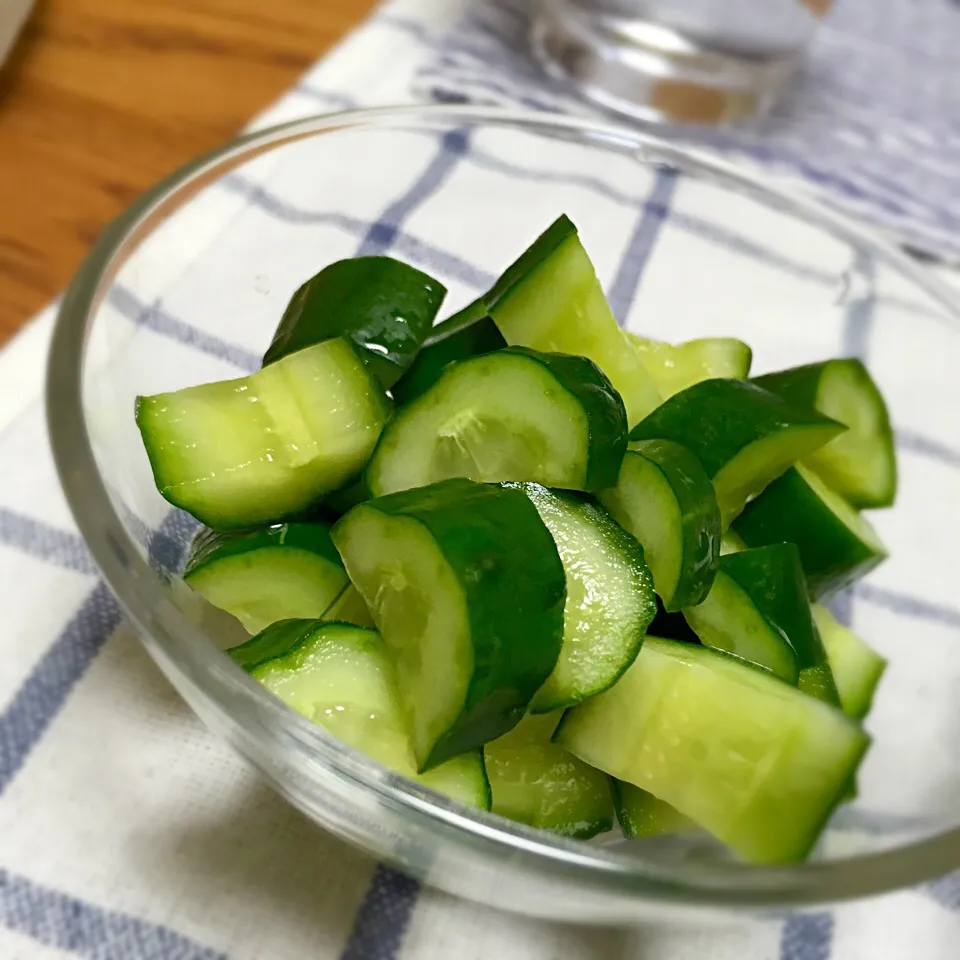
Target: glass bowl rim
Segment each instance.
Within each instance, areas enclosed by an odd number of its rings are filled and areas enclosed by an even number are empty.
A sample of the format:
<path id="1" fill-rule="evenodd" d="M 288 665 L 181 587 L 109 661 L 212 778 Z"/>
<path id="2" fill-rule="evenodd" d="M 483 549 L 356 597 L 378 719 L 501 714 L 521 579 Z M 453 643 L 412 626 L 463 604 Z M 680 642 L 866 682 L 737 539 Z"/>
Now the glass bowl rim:
<path id="1" fill-rule="evenodd" d="M 514 854 L 536 869 L 549 868 L 585 885 L 650 901 L 692 906 L 777 908 L 822 903 L 878 894 L 925 881 L 960 867 L 960 826 L 887 850 L 842 858 L 776 867 L 652 861 L 563 838 L 548 838 L 537 830 L 482 813 L 466 814 L 454 804 L 426 795 L 413 784 L 385 770 L 288 709 L 219 652 L 202 630 L 169 600 L 113 506 L 97 466 L 82 407 L 83 365 L 89 326 L 116 271 L 115 258 L 150 232 L 144 228 L 151 215 L 182 197 L 189 201 L 192 187 L 220 168 L 314 135 L 406 122 L 439 130 L 463 124 L 511 128 L 577 138 L 603 149 L 631 147 L 640 163 L 665 163 L 706 174 L 874 254 L 944 307 L 951 326 L 960 329 L 960 299 L 947 284 L 870 230 L 779 182 L 710 153 L 674 142 L 661 130 L 541 112 L 462 105 L 415 105 L 355 110 L 307 117 L 247 133 L 188 162 L 138 198 L 106 229 L 76 273 L 60 304 L 49 352 L 46 387 L 48 427 L 56 468 L 72 514 L 105 580 L 133 624 L 222 712 L 243 728 L 224 698 L 239 696 L 276 724 L 277 743 L 293 744 L 302 756 L 376 795 L 385 805 L 490 857 Z"/>

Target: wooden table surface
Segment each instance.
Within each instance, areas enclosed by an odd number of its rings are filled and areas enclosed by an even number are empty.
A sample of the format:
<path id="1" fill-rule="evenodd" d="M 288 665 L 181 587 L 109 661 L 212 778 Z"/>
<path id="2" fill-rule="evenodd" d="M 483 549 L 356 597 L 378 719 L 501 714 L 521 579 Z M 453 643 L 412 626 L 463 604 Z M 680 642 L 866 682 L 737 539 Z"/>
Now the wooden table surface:
<path id="1" fill-rule="evenodd" d="M 0 342 L 4 341 L 63 288 L 102 227 L 142 191 L 185 160 L 235 134 L 249 118 L 268 104 L 374 6 L 374 0 L 41 0 L 9 62 L 0 69 Z"/>

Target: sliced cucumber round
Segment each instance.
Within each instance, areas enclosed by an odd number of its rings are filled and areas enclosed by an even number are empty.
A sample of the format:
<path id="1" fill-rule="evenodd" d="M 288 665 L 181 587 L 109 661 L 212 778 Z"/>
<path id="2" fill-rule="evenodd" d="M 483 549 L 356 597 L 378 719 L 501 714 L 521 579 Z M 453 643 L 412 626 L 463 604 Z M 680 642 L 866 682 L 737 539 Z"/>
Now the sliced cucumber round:
<path id="1" fill-rule="evenodd" d="M 325 623 L 312 620 L 281 621 L 227 654 L 287 705 L 370 758 L 399 773 L 467 805 L 490 809 L 490 793 L 480 749 L 453 759 L 422 776 L 417 774 L 393 665 L 386 645 L 375 631 L 340 623 Z"/>
<path id="2" fill-rule="evenodd" d="M 530 498 L 554 540 L 566 575 L 566 593 L 563 646 L 554 670 L 530 703 L 532 713 L 546 713 L 573 705 L 610 687 L 635 659 L 656 607 L 652 581 L 640 544 L 597 505 L 575 495 L 551 491 L 537 484 L 516 484 Z"/>
<path id="3" fill-rule="evenodd" d="M 600 494 L 599 498 L 617 521 L 641 543 L 652 574 L 655 588 L 666 610 L 672 612 L 701 602 L 710 590 L 718 567 L 721 530 L 720 514 L 713 485 L 697 459 L 687 448 L 668 440 L 639 441 L 625 456 L 616 486 Z"/>
<path id="4" fill-rule="evenodd" d="M 484 298 L 486 308 L 508 343 L 546 352 L 556 352 L 588 357 L 603 371 L 623 398 L 629 424 L 637 423 L 661 403 L 660 394 L 641 360 L 629 346 L 611 311 L 591 262 L 578 237 L 576 228 L 566 216 L 561 216 L 504 273 Z"/>
<path id="5" fill-rule="evenodd" d="M 493 352 L 505 348 L 507 344 L 493 320 L 487 315 L 481 301 L 476 301 L 459 314 L 448 319 L 434 328 L 414 362 L 404 375 L 392 388 L 392 395 L 398 404 L 406 404 L 427 391 L 439 378 L 446 366 L 453 362 Z"/>
<path id="6" fill-rule="evenodd" d="M 612 829 L 613 814 L 609 778 L 550 741 L 561 716 L 557 713 L 538 716 L 527 715 L 511 732 L 485 745 L 484 750 L 485 765 L 491 788 L 493 812 L 515 821 L 570 837 L 586 839 Z"/>
<path id="7" fill-rule="evenodd" d="M 827 484 L 857 508 L 874 508 L 891 506 L 895 500 L 897 484 L 897 468 L 893 434 L 888 410 L 882 395 L 862 362 L 852 358 L 842 358 L 794 368 L 756 378 L 753 382 L 779 395 L 792 404 L 811 407 L 848 427 L 847 431 L 804 459 L 804 464 L 817 472 Z"/>
<path id="8" fill-rule="evenodd" d="M 745 342 L 732 338 L 700 338 L 675 345 L 637 336 L 628 332 L 627 337 L 656 384 L 661 395 L 666 399 L 701 381 L 718 378 L 743 379 L 748 376 L 752 360 L 752 350 Z"/>
<path id="9" fill-rule="evenodd" d="M 689 446 L 713 481 L 724 526 L 740 513 L 745 503 L 795 462 L 822 446 L 845 429 L 842 425 L 811 410 L 791 406 L 777 396 L 747 381 L 724 379 L 715 379 L 701 382 L 672 397 L 632 430 L 630 440 L 667 439 Z"/>
<path id="10" fill-rule="evenodd" d="M 698 827 L 690 818 L 683 815 L 670 805 L 654 796 L 645 790 L 624 781 L 611 780 L 614 808 L 618 822 L 625 837 L 629 839 L 638 839 L 697 831 Z"/>
<path id="11" fill-rule="evenodd" d="M 555 668 L 562 644 L 565 574 L 553 540 L 532 502 L 522 491 L 460 480 L 450 481 L 373 500 L 355 507 L 333 528 L 332 535 L 347 570 L 395 658 L 418 767 L 420 772 L 506 733 L 521 719 L 531 699 Z"/>
<path id="12" fill-rule="evenodd" d="M 839 622 L 827 608 L 818 604 L 813 604 L 813 615 L 825 648 L 844 712 L 854 720 L 861 720 L 869 714 L 875 692 L 887 666 L 887 661 L 852 631 Z"/>
<path id="13" fill-rule="evenodd" d="M 540 354 L 520 348 L 511 348 L 449 365 L 432 388 L 398 412 L 381 439 L 366 471 L 366 484 L 376 497 L 458 476 L 485 482 L 528 481 L 574 490 L 598 490 L 614 484 L 626 446 L 626 421 L 622 401 L 596 365 L 581 357 Z"/>
<path id="14" fill-rule="evenodd" d="M 188 512 L 209 527 L 219 530 L 245 529 L 297 517 L 358 473 L 369 457 L 389 416 L 389 401 L 347 340 L 333 339 L 293 354 L 247 377 L 186 388 L 176 392 L 137 398 L 136 417 L 159 491 L 165 499 Z"/>
<path id="15" fill-rule="evenodd" d="M 294 618 L 319 618 L 348 583 L 347 576 L 326 525 L 319 523 L 279 524 L 247 533 L 219 533 L 206 528 L 194 539 L 183 577 L 186 582 L 209 602 L 235 616 L 252 635 L 274 622 Z"/>
<path id="16" fill-rule="evenodd" d="M 566 712 L 553 740 L 592 766 L 651 793 L 697 823 L 753 863 L 799 862 L 807 855 L 850 782 L 869 743 L 867 735 L 842 712 L 749 665 L 705 647 L 648 637 L 635 663 L 612 689 Z"/>
<path id="17" fill-rule="evenodd" d="M 688 623 L 705 645 L 728 653 L 769 671 L 787 683 L 800 685 L 809 693 L 834 704 L 838 703 L 820 637 L 814 625 L 798 551 L 793 543 L 777 543 L 769 546 L 729 554 L 721 558 L 714 587 L 704 602 L 683 612 Z"/>
<path id="18" fill-rule="evenodd" d="M 738 536 L 751 547 L 786 541 L 796 543 L 810 592 L 816 598 L 826 598 L 846 587 L 873 569 L 886 558 L 888 552 L 868 521 L 810 471 L 799 466 L 788 471 L 745 508 L 733 527 Z"/>
<path id="19" fill-rule="evenodd" d="M 324 341 L 344 337 L 356 344 L 358 353 L 385 389 L 389 389 L 412 363 L 429 332 L 446 294 L 446 288 L 436 280 L 406 264 L 388 257 L 377 256 L 341 260 L 325 268 L 301 286 L 292 297 L 263 360 L 264 366 L 273 363 L 285 356 Z"/>

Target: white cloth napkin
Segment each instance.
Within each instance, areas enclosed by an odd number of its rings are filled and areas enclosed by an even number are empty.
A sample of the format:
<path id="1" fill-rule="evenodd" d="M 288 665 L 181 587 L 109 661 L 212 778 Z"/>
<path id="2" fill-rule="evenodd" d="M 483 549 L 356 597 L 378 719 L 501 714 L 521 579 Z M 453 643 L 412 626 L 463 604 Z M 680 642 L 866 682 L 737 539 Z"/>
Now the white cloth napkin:
<path id="1" fill-rule="evenodd" d="M 77 956 L 91 960 L 893 960 L 954 958 L 960 937 L 960 877 L 886 897 L 881 901 L 798 915 L 783 922 L 748 920 L 720 932 L 655 927 L 629 931 L 567 927 L 498 913 L 424 888 L 316 829 L 275 795 L 198 722 L 167 685 L 122 620 L 78 537 L 52 471 L 39 395 L 53 307 L 43 313 L 0 355 L 0 587 L 5 629 L 0 631 L 0 958 L 50 960 Z M 386 5 L 256 122 L 259 126 L 330 109 L 410 100 L 413 79 L 438 38 L 464 10 L 462 0 L 398 0 Z M 602 185 L 600 198 L 586 175 L 567 171 L 570 198 L 612 226 L 606 242 L 620 245 L 620 268 L 605 280 L 621 316 L 636 324 L 657 313 L 658 298 L 676 308 L 676 289 L 643 284 L 642 309 L 636 303 L 637 283 L 658 230 L 659 245 L 685 244 L 711 283 L 724 283 L 726 234 L 710 225 L 722 212 L 703 209 L 695 192 L 652 183 L 653 192 L 639 199 Z M 282 208 L 282 175 L 266 173 L 260 191 L 237 183 L 212 193 L 193 244 L 166 251 L 162 271 L 145 274 L 112 306 L 186 361 L 198 351 L 235 370 L 251 365 L 256 342 L 226 344 L 216 329 L 203 326 L 213 311 L 177 314 L 179 266 L 220 263 L 220 227 L 230 220 L 233 243 Z M 855 623 L 874 639 L 887 623 L 926 642 L 933 651 L 956 643 L 960 616 L 953 612 L 950 584 L 892 564 L 857 595 Z M 932 426 L 918 412 L 929 408 L 929 394 L 918 384 L 916 405 L 904 404 L 906 420 L 898 424 L 907 492 L 916 489 L 911 480 L 920 472 L 946 496 L 960 496 L 960 440 L 950 417 Z M 802 237 L 769 234 L 758 265 L 756 293 L 737 332 L 762 334 L 765 310 L 794 311 L 803 326 L 803 301 L 783 303 L 782 272 L 795 274 L 798 284 L 822 275 L 829 254 Z M 869 317 L 882 308 L 916 320 L 928 308 L 907 301 L 877 278 L 841 303 L 849 351 L 867 350 L 895 389 L 914 389 L 896 379 L 909 340 L 886 340 L 888 326 L 872 329 Z M 442 279 L 465 296 L 485 283 L 502 251 L 470 247 L 469 260 L 438 257 L 413 234 L 396 232 L 393 251 L 434 258 Z M 443 199 L 425 194 L 397 210 L 391 223 L 433 240 L 431 216 Z M 901 540 L 925 532 L 903 531 L 891 515 L 884 533 Z M 504 162 L 491 153 L 477 153 L 475 163 Z M 934 391 L 944 369 L 932 369 L 927 387 Z M 779 300 L 764 300 L 765 281 L 773 283 Z M 943 732 L 931 725 L 921 731 L 932 742 Z M 760 215 L 754 227 L 760 237 L 770 226 Z"/>

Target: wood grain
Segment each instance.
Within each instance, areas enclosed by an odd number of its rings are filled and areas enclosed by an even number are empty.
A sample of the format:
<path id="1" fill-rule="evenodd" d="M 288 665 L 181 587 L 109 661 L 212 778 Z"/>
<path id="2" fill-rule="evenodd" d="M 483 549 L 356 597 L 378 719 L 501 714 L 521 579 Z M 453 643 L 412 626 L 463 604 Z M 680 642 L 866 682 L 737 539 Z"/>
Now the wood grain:
<path id="1" fill-rule="evenodd" d="M 255 114 L 288 88 L 307 67 L 375 6 L 372 0 L 62 0 L 41 0 L 8 64 L 0 73 L 0 342 L 12 335 L 30 316 L 61 291 L 103 226 L 136 196 L 176 166 L 236 133 Z"/>

